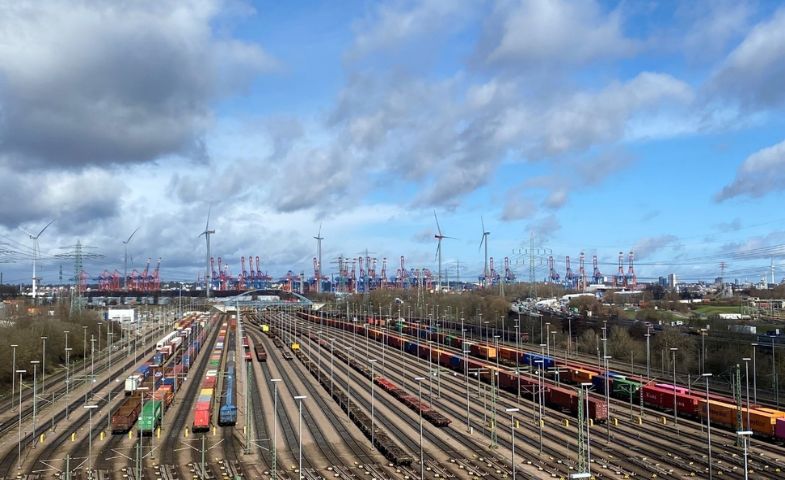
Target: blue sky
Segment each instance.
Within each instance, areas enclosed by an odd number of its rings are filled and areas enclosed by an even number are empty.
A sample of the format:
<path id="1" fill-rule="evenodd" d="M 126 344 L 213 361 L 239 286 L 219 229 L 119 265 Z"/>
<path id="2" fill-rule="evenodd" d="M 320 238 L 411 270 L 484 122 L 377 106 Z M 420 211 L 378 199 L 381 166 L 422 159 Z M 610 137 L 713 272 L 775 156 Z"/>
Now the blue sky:
<path id="1" fill-rule="evenodd" d="M 36 231 L 56 219 L 40 240 L 43 281 L 56 281 L 63 247 L 80 240 L 104 255 L 85 266 L 90 275 L 122 268 L 122 241 L 141 226 L 129 249 L 133 268 L 143 269 L 145 259 L 162 257 L 162 277 L 190 281 L 203 269 L 204 243 L 199 237 L 211 204 L 212 250 L 237 274 L 240 256 L 261 256 L 262 268 L 277 277 L 290 269 L 310 273 L 317 229 L 322 225 L 325 269 L 338 255 L 357 256 L 366 249 L 387 260 L 392 275 L 402 254 L 410 267 L 436 269 L 434 210 L 450 240 L 443 243 L 444 267 L 460 262 L 464 279 L 481 273 L 481 216 L 490 232 L 489 252 L 498 262 L 509 256 L 520 277 L 528 273 L 519 251 L 528 248 L 532 233 L 538 247 L 553 253 L 563 277 L 565 256 L 598 255 L 604 274 L 613 273 L 618 252 L 635 251 L 638 277 L 648 279 L 674 272 L 688 280 L 715 278 L 723 261 L 729 279 L 758 281 L 773 260 L 781 280 L 785 239 L 782 208 L 785 183 L 785 89 L 785 7 L 779 2 L 448 1 L 249 2 L 238 0 L 196 0 L 171 4 L 49 0 L 29 3 L 0 2 L 0 266 L 8 282 L 29 282 L 33 244 L 21 229 Z"/>

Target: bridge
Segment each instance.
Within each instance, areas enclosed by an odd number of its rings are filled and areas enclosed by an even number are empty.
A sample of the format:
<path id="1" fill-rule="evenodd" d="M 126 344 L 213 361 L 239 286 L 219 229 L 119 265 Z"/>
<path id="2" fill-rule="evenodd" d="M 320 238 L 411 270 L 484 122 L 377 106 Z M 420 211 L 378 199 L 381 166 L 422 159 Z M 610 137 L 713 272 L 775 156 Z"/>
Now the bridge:
<path id="1" fill-rule="evenodd" d="M 313 305 L 312 301 L 302 295 L 288 291 L 272 289 L 258 289 L 246 291 L 240 294 L 212 300 L 213 305 L 221 305 L 227 309 L 238 307 L 250 307 L 259 309 L 272 308 L 287 308 L 298 307 L 306 309 L 311 309 Z"/>

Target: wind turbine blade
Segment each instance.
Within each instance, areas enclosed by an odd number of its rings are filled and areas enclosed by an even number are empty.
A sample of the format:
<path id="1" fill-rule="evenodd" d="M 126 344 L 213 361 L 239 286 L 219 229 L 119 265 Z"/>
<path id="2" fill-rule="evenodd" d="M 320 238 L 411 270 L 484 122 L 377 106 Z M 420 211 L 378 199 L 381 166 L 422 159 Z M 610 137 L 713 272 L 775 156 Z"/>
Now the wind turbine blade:
<path id="1" fill-rule="evenodd" d="M 35 237 L 37 239 L 55 220 L 54 219 L 48 223 Z"/>
<path id="2" fill-rule="evenodd" d="M 442 234 L 438 220 L 438 218 L 436 214 L 436 212 L 434 209 L 434 215 L 437 227 L 437 230 L 440 236 L 442 235 Z"/>
<path id="3" fill-rule="evenodd" d="M 130 242 L 133 237 L 138 231 L 141 227 L 137 227 L 128 238 L 124 243 L 126 244 L 130 243 Z"/>
<path id="4" fill-rule="evenodd" d="M 32 239 L 34 238 L 34 235 L 28 231 L 20 227 L 18 228 L 25 233 Z"/>
<path id="5" fill-rule="evenodd" d="M 208 212 L 206 225 L 205 230 L 205 232 L 209 230 L 209 221 L 211 213 L 211 203 L 208 207 Z"/>
<path id="6" fill-rule="evenodd" d="M 439 239 L 437 245 L 436 253 L 435 256 L 435 260 L 439 258 L 438 257 L 440 252 L 441 243 L 441 239 Z"/>
<path id="7" fill-rule="evenodd" d="M 320 237 L 321 237 L 321 232 L 322 224 L 320 221 L 319 230 L 317 236 Z"/>
<path id="8" fill-rule="evenodd" d="M 484 219 L 481 215 L 481 219 L 482 229 L 483 234 L 485 234 Z"/>
<path id="9" fill-rule="evenodd" d="M 478 247 L 478 251 L 481 250 L 481 249 L 486 238 L 485 234 L 483 234 L 481 240 L 481 241 Z"/>

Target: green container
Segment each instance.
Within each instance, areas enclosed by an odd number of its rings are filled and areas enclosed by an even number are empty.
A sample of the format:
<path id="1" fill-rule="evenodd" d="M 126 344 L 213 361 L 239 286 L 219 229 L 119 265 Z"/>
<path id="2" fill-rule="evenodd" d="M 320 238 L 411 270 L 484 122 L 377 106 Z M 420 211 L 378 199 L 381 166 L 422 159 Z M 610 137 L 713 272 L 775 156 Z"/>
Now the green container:
<path id="1" fill-rule="evenodd" d="M 141 434 L 152 434 L 156 427 L 161 423 L 162 403 L 160 400 L 154 400 L 145 402 L 139 417 L 138 424 L 138 429 Z"/>
<path id="2" fill-rule="evenodd" d="M 629 400 L 631 392 L 633 401 L 637 401 L 641 385 L 640 383 L 624 379 L 619 379 L 617 378 L 613 380 L 612 395 L 617 398 L 624 400 Z"/>

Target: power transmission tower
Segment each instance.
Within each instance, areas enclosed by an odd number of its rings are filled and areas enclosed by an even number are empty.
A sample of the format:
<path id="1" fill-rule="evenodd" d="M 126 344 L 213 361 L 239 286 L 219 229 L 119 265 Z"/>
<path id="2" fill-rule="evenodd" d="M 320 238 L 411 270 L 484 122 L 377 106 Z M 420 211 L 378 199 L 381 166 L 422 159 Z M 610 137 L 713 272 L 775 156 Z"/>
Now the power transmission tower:
<path id="1" fill-rule="evenodd" d="M 103 258 L 102 254 L 92 252 L 93 247 L 82 245 L 79 239 L 76 244 L 70 246 L 60 248 L 67 251 L 54 256 L 62 259 L 68 259 L 73 261 L 74 267 L 73 286 L 71 290 L 71 301 L 70 312 L 71 316 L 81 313 L 83 281 L 87 282 L 87 276 L 84 270 L 84 261 Z"/>
<path id="2" fill-rule="evenodd" d="M 530 235 L 529 248 L 516 252 L 520 262 L 521 258 L 529 257 L 521 263 L 525 264 L 528 260 L 529 274 L 529 298 L 536 298 L 536 290 L 535 286 L 536 282 L 536 268 L 545 265 L 546 259 L 548 255 L 552 255 L 552 249 L 541 247 L 535 247 L 535 236 L 533 232 Z"/>

